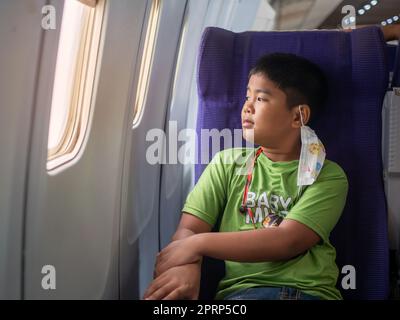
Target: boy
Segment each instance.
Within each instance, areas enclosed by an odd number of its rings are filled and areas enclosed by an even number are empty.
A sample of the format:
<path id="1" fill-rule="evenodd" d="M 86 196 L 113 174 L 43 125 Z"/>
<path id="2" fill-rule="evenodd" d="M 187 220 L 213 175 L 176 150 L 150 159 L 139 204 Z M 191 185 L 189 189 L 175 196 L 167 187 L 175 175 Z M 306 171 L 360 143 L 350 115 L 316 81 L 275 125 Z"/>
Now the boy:
<path id="1" fill-rule="evenodd" d="M 276 53 L 262 57 L 250 72 L 246 100 L 241 113 L 244 138 L 261 146 L 246 156 L 254 162 L 246 175 L 238 175 L 238 169 L 243 169 L 247 164 L 238 165 L 238 160 L 246 150 L 240 148 L 230 149 L 219 152 L 207 167 L 186 201 L 180 223 L 171 243 L 158 254 L 155 271 L 155 278 L 145 293 L 144 299 L 198 299 L 202 256 L 225 260 L 226 274 L 219 284 L 216 299 L 341 299 L 341 295 L 335 287 L 338 271 L 335 261 L 336 252 L 329 240 L 329 235 L 341 215 L 347 195 L 348 185 L 345 173 L 338 165 L 324 158 L 324 149 L 311 129 L 305 126 L 316 115 L 323 104 L 326 93 L 326 82 L 323 74 L 317 66 L 305 59 L 291 54 Z M 210 232 L 221 214 L 220 233 Z"/>

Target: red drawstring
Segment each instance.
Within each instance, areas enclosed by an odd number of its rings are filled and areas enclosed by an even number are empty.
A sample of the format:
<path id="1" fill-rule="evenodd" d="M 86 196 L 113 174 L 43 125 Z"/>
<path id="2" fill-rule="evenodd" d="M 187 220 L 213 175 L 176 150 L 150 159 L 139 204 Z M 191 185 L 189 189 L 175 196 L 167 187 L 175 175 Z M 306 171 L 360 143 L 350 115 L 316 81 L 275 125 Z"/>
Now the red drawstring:
<path id="1" fill-rule="evenodd" d="M 247 206 L 247 200 L 248 190 L 252 180 L 252 175 L 254 168 L 256 162 L 259 155 L 262 153 L 263 149 L 261 146 L 257 151 L 255 157 L 254 157 L 252 165 L 249 171 L 248 172 L 245 187 L 243 196 L 242 205 L 243 207 L 247 208 L 247 211 L 250 217 L 255 229 L 256 229 L 256 225 L 255 223 L 253 214 L 250 207 L 249 209 Z"/>

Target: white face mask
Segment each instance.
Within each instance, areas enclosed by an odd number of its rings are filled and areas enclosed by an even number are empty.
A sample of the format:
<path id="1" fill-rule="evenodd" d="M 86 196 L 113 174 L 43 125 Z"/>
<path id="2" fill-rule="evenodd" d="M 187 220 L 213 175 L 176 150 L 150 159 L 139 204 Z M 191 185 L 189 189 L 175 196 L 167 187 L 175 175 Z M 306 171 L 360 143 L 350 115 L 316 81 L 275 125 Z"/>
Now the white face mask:
<path id="1" fill-rule="evenodd" d="M 304 125 L 303 119 L 301 111 L 301 104 L 299 108 L 302 126 L 301 129 L 301 144 L 302 142 L 299 164 L 298 169 L 297 184 L 298 186 L 309 185 L 313 184 L 321 170 L 325 159 L 326 154 L 325 149 L 322 143 L 318 138 L 314 131 L 309 127 Z"/>

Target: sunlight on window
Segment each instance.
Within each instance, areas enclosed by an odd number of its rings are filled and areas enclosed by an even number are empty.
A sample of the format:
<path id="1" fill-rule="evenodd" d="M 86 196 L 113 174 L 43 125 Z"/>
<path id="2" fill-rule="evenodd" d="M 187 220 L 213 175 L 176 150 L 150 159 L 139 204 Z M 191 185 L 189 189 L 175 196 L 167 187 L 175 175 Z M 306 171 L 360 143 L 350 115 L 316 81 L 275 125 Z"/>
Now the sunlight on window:
<path id="1" fill-rule="evenodd" d="M 140 66 L 139 78 L 134 108 L 133 123 L 134 128 L 139 122 L 139 120 L 142 114 L 146 96 L 148 84 L 150 69 L 151 63 L 152 65 L 154 47 L 158 24 L 160 9 L 160 4 L 161 0 L 153 0 L 148 22 L 143 52 L 142 58 Z"/>
<path id="2" fill-rule="evenodd" d="M 83 143 L 88 127 L 91 111 L 91 103 L 100 39 L 101 28 L 104 9 L 104 0 L 96 1 L 90 0 L 69 0 L 65 1 L 61 27 L 54 82 L 49 131 L 47 169 L 52 170 L 58 168 L 73 159 L 78 153 Z"/>

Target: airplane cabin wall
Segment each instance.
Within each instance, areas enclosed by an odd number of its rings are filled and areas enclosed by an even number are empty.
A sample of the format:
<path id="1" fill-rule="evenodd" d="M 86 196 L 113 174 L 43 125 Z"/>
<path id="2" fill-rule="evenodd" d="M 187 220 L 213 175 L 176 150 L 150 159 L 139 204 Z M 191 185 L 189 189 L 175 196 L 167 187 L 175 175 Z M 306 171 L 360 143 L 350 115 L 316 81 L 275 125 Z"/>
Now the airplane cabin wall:
<path id="1" fill-rule="evenodd" d="M 124 158 L 127 135 L 131 133 L 133 106 L 130 99 L 134 92 L 135 72 L 139 58 L 146 15 L 149 1 L 106 1 L 101 41 L 92 102 L 93 116 L 88 139 L 80 158 L 74 165 L 54 175 L 49 175 L 46 168 L 48 133 L 53 83 L 63 5 L 64 1 L 17 0 L 0 3 L 0 41 L 8 46 L 2 46 L 0 60 L 2 72 L 0 76 L 2 104 L 0 111 L 1 134 L 0 227 L 0 297 L 8 299 L 78 299 L 119 298 L 120 224 Z M 41 9 L 46 3 L 56 7 L 56 30 L 44 30 L 41 26 L 42 16 Z M 56 271 L 56 290 L 44 290 L 41 285 L 43 276 L 42 267 L 46 265 L 53 265 Z M 137 268 L 137 253 L 132 245 L 131 262 Z M 137 297 L 137 284 L 131 283 L 130 291 Z"/>
<path id="2" fill-rule="evenodd" d="M 22 284 L 21 279 L 23 256 L 23 224 L 26 205 L 26 195 L 27 169 L 31 140 L 32 118 L 35 107 L 36 82 L 39 68 L 38 62 L 41 52 L 42 30 L 39 26 L 42 18 L 41 9 L 45 4 L 44 0 L 30 0 L 0 1 L 0 40 L 2 44 L 0 50 L 0 95 L 1 99 L 0 116 L 0 237 L 0 299 L 18 299 L 22 297 Z"/>
<path id="3" fill-rule="evenodd" d="M 28 198 L 26 228 L 25 298 L 56 299 L 64 298 L 85 299 L 119 299 L 120 221 L 121 217 L 124 159 L 126 137 L 130 132 L 133 109 L 130 98 L 133 91 L 134 72 L 139 58 L 147 1 L 138 1 L 120 0 L 118 1 L 106 1 L 106 7 L 102 33 L 92 106 L 94 111 L 89 135 L 85 148 L 78 163 L 55 175 L 49 175 L 46 171 L 48 119 L 42 117 L 50 106 L 49 99 L 44 99 L 46 103 L 38 103 L 32 144 L 33 148 L 29 170 Z M 52 264 L 57 270 L 57 290 L 43 290 L 40 286 L 42 265 Z M 51 86 L 51 82 L 42 86 L 38 94 L 39 100 Z M 134 247 L 131 254 L 134 258 L 133 264 L 138 264 Z M 47 69 L 43 71 L 43 77 L 51 70 Z M 135 282 L 130 289 L 135 292 Z M 47 82 L 41 77 L 39 81 Z"/>

